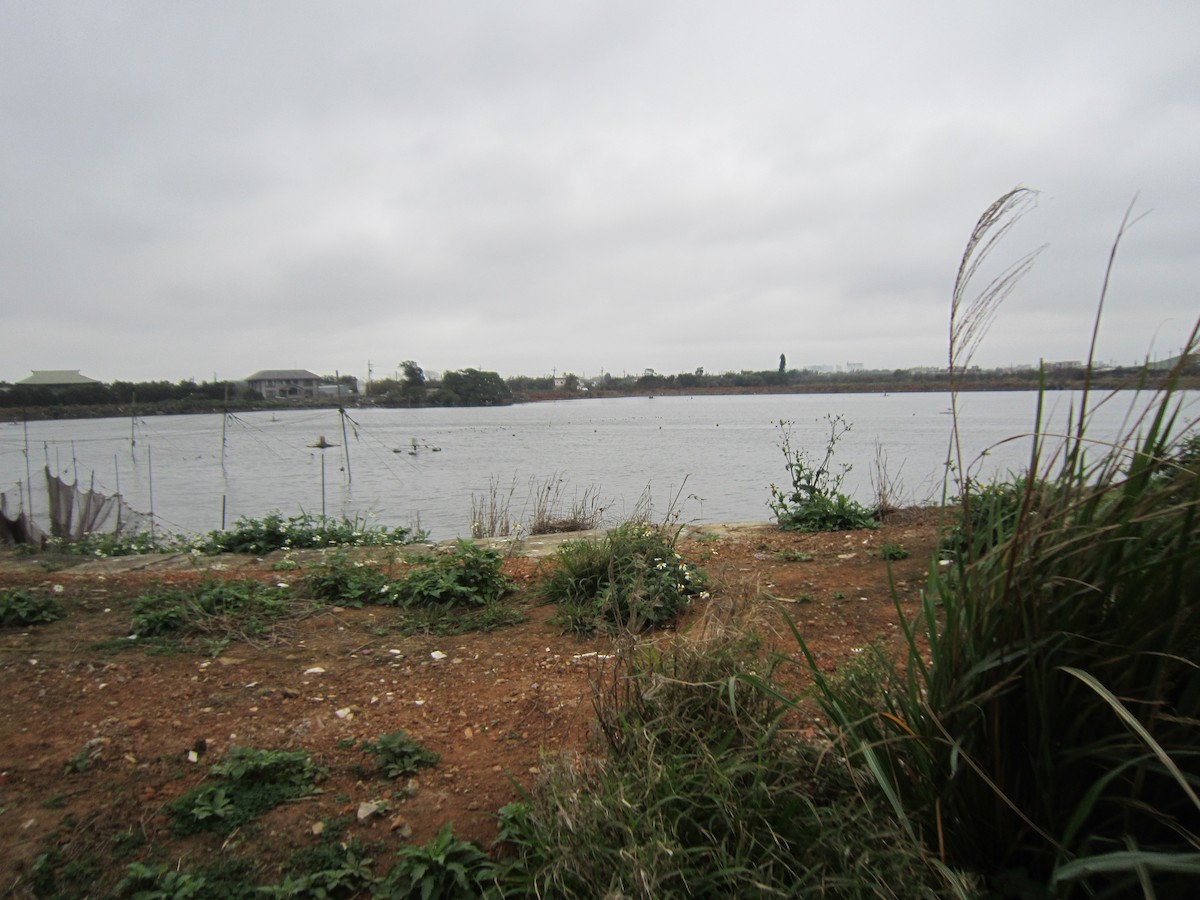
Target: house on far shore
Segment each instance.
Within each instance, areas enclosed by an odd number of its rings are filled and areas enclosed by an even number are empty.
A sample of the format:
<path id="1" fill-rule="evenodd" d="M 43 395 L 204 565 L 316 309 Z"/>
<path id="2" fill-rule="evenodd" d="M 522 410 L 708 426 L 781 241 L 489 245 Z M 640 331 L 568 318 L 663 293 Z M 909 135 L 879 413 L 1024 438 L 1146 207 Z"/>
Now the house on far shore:
<path id="1" fill-rule="evenodd" d="M 286 369 L 282 370 L 262 370 L 248 377 L 245 382 L 265 399 L 313 399 L 318 396 L 321 382 L 320 377 L 306 370 Z"/>
<path id="2" fill-rule="evenodd" d="M 47 387 L 62 387 L 78 385 L 101 384 L 98 380 L 82 375 L 79 370 L 32 370 L 32 375 L 16 383 L 20 385 Z"/>

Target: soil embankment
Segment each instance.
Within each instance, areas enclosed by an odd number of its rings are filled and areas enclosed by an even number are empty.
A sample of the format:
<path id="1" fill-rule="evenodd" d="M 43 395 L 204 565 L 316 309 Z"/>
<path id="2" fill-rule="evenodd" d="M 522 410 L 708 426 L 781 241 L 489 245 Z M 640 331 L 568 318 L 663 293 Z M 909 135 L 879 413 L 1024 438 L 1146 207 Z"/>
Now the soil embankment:
<path id="1" fill-rule="evenodd" d="M 154 655 L 128 639 L 132 601 L 146 585 L 222 577 L 252 578 L 279 584 L 303 573 L 280 570 L 277 558 L 143 557 L 84 562 L 0 553 L 0 587 L 32 587 L 56 593 L 68 614 L 53 624 L 0 630 L 0 670 L 8 691 L 0 715 L 0 893 L 24 896 L 38 858 L 92 865 L 98 860 L 118 871 L 149 853 L 197 864 L 222 846 L 256 860 L 283 861 L 334 821 L 368 845 L 426 841 L 450 820 L 458 836 L 488 843 L 495 837 L 494 813 L 533 782 L 548 755 L 585 749 L 591 735 L 591 678 L 614 650 L 610 640 L 580 641 L 552 624 L 553 608 L 535 605 L 525 596 L 550 542 L 506 559 L 505 569 L 517 588 L 510 601 L 524 609 L 526 622 L 495 631 L 452 636 L 397 634 L 391 608 L 331 608 L 277 629 L 270 638 L 214 644 L 207 651 Z M 798 651 L 782 617 L 789 615 L 829 671 L 873 641 L 895 641 L 899 631 L 896 603 L 907 617 L 914 614 L 935 543 L 939 510 L 903 510 L 878 530 L 825 534 L 788 534 L 768 525 L 706 526 L 684 532 L 679 550 L 709 575 L 711 598 L 693 608 L 675 632 L 655 639 L 690 639 L 728 626 L 754 630 L 788 654 Z M 316 796 L 278 808 L 229 838 L 174 835 L 163 807 L 199 782 L 205 768 L 233 746 L 307 750 L 330 773 Z M 400 729 L 441 756 L 440 763 L 403 786 L 376 778 L 360 743 Z M 910 557 L 888 563 L 879 550 L 885 545 L 901 546 Z M 375 802 L 377 813 L 360 819 L 362 804 Z"/>

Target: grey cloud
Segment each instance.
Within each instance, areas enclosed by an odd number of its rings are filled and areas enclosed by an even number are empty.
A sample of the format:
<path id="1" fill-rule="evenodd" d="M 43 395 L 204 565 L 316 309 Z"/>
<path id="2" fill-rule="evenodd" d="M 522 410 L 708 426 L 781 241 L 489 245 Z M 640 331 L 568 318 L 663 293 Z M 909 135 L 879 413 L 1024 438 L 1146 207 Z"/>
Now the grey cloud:
<path id="1" fill-rule="evenodd" d="M 1195 234 L 1200 233 L 1200 74 L 1192 45 L 1200 9 L 1184 1 L 1137 8 L 1118 2 L 990 5 L 628 3 L 434 4 L 368 2 L 345 8 L 312 2 L 50 3 L 14 5 L 0 43 L 0 270 L 8 330 L 21 336 L 3 379 L 69 363 L 104 379 L 247 371 L 274 364 L 365 372 L 365 359 L 416 358 L 432 370 L 474 365 L 515 372 L 770 367 L 782 350 L 793 364 L 856 361 L 888 367 L 942 362 L 949 287 L 973 219 L 996 195 L 1020 182 L 1044 192 L 1002 251 L 1009 259 L 1047 240 L 1051 246 L 1002 312 L 977 359 L 986 365 L 1081 355 L 1110 243 L 1129 199 L 1151 213 L 1130 232 L 1114 281 L 1105 352 L 1122 359 L 1143 355 L 1150 341 L 1173 342 L 1195 315 Z M 144 346 L 137 357 L 105 347 Z"/>

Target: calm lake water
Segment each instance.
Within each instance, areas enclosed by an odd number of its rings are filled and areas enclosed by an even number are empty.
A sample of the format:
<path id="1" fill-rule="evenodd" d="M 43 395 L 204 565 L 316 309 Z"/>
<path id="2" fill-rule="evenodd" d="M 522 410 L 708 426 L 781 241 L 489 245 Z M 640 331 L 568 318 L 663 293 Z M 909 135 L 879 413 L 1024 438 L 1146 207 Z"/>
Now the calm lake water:
<path id="1" fill-rule="evenodd" d="M 620 521 L 648 493 L 656 516 L 665 515 L 674 499 L 680 522 L 769 521 L 770 484 L 786 481 L 779 421 L 792 421 L 792 445 L 820 458 L 829 434 L 828 415 L 841 415 L 853 428 L 838 444 L 835 462 L 851 465 L 843 489 L 865 503 L 873 500 L 877 450 L 886 457 L 886 472 L 908 503 L 940 499 L 952 422 L 947 393 L 633 397 L 552 402 L 483 409 L 349 410 L 344 425 L 336 410 L 39 422 L 28 422 L 28 467 L 25 429 L 19 422 L 0 425 L 0 486 L 13 512 L 29 471 L 34 485 L 34 511 L 44 526 L 44 464 L 68 480 L 122 494 L 136 510 L 153 510 L 160 529 L 202 533 L 233 521 L 272 512 L 321 514 L 364 518 L 388 526 L 421 524 L 436 540 L 470 535 L 472 497 L 486 498 L 495 484 L 516 521 L 529 520 L 531 491 L 562 478 L 565 505 L 591 487 L 609 509 L 608 522 Z M 964 451 L 974 474 L 984 477 L 1025 469 L 1037 397 L 1033 392 L 968 393 L 959 398 Z M 1120 393 L 1097 412 L 1089 432 L 1097 440 L 1117 436 L 1136 396 Z M 1047 394 L 1053 427 L 1062 428 L 1078 393 Z M 1194 393 L 1186 398 L 1189 420 L 1200 405 Z M 334 447 L 314 449 L 322 436 Z"/>

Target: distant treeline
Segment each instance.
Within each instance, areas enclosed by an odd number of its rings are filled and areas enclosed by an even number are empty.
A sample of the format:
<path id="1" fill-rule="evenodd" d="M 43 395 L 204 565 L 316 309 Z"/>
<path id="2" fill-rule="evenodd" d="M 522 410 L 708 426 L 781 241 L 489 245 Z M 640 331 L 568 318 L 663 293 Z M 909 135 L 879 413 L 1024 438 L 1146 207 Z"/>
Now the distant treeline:
<path id="1" fill-rule="evenodd" d="M 668 375 L 648 370 L 639 375 L 605 375 L 586 381 L 574 375 L 503 378 L 495 372 L 472 369 L 445 372 L 439 381 L 427 380 L 422 369 L 411 361 L 403 364 L 404 377 L 370 381 L 360 395 L 351 376 L 341 376 L 343 395 L 297 400 L 266 400 L 242 382 L 151 381 L 49 386 L 0 383 L 0 416 L 7 420 L 214 412 L 305 407 L 369 406 L 396 407 L 454 406 L 494 406 L 554 399 L 684 393 L 781 393 L 947 391 L 952 385 L 946 371 L 916 370 L 824 372 L 796 369 L 706 373 L 702 370 Z M 1058 366 L 1047 370 L 972 370 L 959 376 L 958 388 L 971 391 L 1046 390 L 1082 390 L 1089 378 L 1086 368 Z M 1155 387 L 1165 371 L 1130 367 L 1092 371 L 1089 382 L 1094 389 Z M 1184 389 L 1200 389 L 1200 367 L 1192 365 L 1179 386 Z M 328 376 L 329 385 L 339 380 Z"/>
<path id="2" fill-rule="evenodd" d="M 507 381 L 518 399 L 547 399 L 564 395 L 604 397 L 654 393 L 747 393 L 896 392 L 949 391 L 952 385 L 948 371 L 922 370 L 869 370 L 846 372 L 821 372 L 795 369 L 729 372 L 709 375 L 701 369 L 694 372 L 669 375 L 649 371 L 637 376 L 608 374 L 584 383 L 570 375 L 557 389 L 552 379 L 511 378 Z M 1049 390 L 1079 390 L 1090 382 L 1086 367 L 1058 366 L 1044 371 L 1035 369 L 997 370 L 973 369 L 957 376 L 957 388 L 970 391 Z M 1117 389 L 1156 385 L 1166 372 L 1130 367 L 1091 371 L 1090 386 L 1101 389 Z M 1200 388 L 1200 367 L 1193 366 L 1181 385 L 1185 388 Z"/>
<path id="3" fill-rule="evenodd" d="M 61 385 L 0 384 L 0 405 L 8 419 L 17 417 L 22 410 L 30 418 L 62 418 L 125 415 L 139 411 L 170 413 L 206 412 L 223 408 L 236 409 L 252 408 L 261 397 L 245 385 L 227 381 L 199 382 L 185 380 L 175 383 L 167 381 L 94 383 Z"/>
<path id="4" fill-rule="evenodd" d="M 249 410 L 372 405 L 389 406 L 487 406 L 512 404 L 515 398 L 507 383 L 496 373 L 469 369 L 447 372 L 438 382 L 428 382 L 414 363 L 404 379 L 371 382 L 364 396 L 358 393 L 357 381 L 351 376 L 327 376 L 321 380 L 331 385 L 342 382 L 341 397 L 334 394 L 309 398 L 267 400 L 244 382 L 184 380 L 176 383 L 166 381 L 39 385 L 0 383 L 0 414 L 5 420 L 194 413 Z"/>

